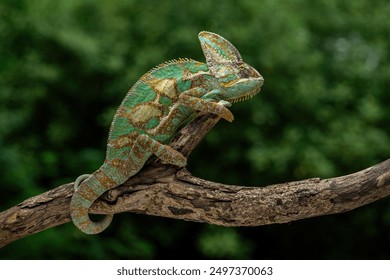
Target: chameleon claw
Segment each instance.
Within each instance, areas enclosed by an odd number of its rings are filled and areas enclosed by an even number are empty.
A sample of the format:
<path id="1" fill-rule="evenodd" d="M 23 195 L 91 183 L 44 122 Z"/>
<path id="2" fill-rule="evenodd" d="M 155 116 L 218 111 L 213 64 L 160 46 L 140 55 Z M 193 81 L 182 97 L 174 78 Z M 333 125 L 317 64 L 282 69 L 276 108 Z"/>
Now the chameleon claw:
<path id="1" fill-rule="evenodd" d="M 229 114 L 225 117 L 223 118 L 229 122 L 233 122 L 234 118 L 233 114 L 229 111 Z"/>
<path id="2" fill-rule="evenodd" d="M 232 105 L 230 102 L 224 100 L 220 100 L 218 103 L 218 104 L 223 106 L 221 117 L 230 122 L 232 122 L 234 120 L 234 116 L 233 115 L 229 109 L 226 108 L 229 107 Z"/>
<path id="3" fill-rule="evenodd" d="M 234 116 L 231 112 L 230 110 L 225 107 L 224 106 L 220 116 L 221 117 L 226 120 L 230 122 L 232 122 L 234 120 Z"/>

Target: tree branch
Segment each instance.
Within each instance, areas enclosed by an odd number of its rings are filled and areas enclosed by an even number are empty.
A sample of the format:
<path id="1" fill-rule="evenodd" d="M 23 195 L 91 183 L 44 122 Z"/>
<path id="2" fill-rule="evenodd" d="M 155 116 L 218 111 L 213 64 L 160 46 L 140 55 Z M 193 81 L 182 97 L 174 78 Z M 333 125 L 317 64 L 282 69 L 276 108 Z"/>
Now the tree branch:
<path id="1" fill-rule="evenodd" d="M 178 169 L 173 166 L 165 165 L 156 160 L 152 160 L 138 174 L 131 178 L 124 184 L 108 192 L 92 206 L 91 213 L 97 214 L 131 212 L 227 226 L 255 226 L 278 223 L 284 223 L 316 216 L 334 214 L 349 211 L 390 195 L 390 159 L 381 163 L 356 173 L 340 177 L 327 179 L 314 178 L 305 180 L 261 187 L 252 187 L 228 185 L 207 181 L 193 176 L 185 169 Z M 70 221 L 69 205 L 73 190 L 73 182 L 28 199 L 9 209 L 0 213 L 0 247 L 27 236 Z M 218 122 L 219 118 L 213 115 L 202 114 L 180 131 L 171 144 L 172 147 L 188 156 L 212 127 Z"/>

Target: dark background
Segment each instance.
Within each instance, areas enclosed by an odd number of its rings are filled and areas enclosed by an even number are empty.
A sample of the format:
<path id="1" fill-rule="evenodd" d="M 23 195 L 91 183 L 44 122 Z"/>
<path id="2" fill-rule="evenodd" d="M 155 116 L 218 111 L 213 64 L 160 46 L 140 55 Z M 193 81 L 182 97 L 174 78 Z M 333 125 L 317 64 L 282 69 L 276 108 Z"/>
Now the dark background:
<path id="1" fill-rule="evenodd" d="M 249 101 L 235 104 L 231 109 L 236 118 L 232 124 L 221 121 L 203 141 L 189 159 L 189 170 L 196 176 L 224 183 L 259 186 L 314 177 L 334 177 L 358 171 L 390 157 L 390 2 L 366 0 L 342 1 L 335 0 L 259 1 L 240 0 L 208 1 L 87 1 L 71 0 L 57 1 L 1 0 L 0 9 L 0 212 L 27 198 L 73 180 L 80 174 L 93 172 L 103 162 L 108 129 L 114 112 L 131 85 L 149 69 L 167 60 L 184 57 L 205 61 L 196 35 L 203 30 L 213 31 L 225 37 L 237 47 L 246 62 L 258 69 L 265 79 L 262 93 Z M 0 249 L 0 259 L 215 259 L 388 259 L 390 255 L 390 199 L 385 199 L 348 213 L 308 219 L 287 224 L 247 228 L 227 228 L 127 213 L 116 215 L 110 228 L 98 236 L 89 236 L 80 232 L 70 223 L 36 234 Z"/>

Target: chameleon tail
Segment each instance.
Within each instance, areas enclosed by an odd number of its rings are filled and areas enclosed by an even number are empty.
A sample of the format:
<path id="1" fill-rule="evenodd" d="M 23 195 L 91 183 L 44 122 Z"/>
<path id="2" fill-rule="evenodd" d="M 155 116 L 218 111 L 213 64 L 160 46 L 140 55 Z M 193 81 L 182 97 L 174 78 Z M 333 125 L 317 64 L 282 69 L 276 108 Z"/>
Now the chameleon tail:
<path id="1" fill-rule="evenodd" d="M 88 210 L 95 200 L 108 190 L 118 185 L 118 184 L 111 179 L 103 172 L 102 167 L 91 175 L 83 175 L 78 178 L 75 183 L 75 191 L 70 203 L 70 211 L 73 222 L 81 231 L 87 234 L 98 234 L 107 228 L 112 221 L 113 215 L 106 215 L 99 221 L 92 221 L 88 214 Z"/>

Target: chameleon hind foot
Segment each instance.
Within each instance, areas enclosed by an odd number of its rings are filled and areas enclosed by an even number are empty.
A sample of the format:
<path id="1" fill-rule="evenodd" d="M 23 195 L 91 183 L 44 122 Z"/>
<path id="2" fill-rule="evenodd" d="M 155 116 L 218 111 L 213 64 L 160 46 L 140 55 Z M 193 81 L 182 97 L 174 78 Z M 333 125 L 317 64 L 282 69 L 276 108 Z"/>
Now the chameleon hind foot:
<path id="1" fill-rule="evenodd" d="M 162 163 L 175 165 L 179 167 L 183 167 L 187 165 L 187 158 L 180 153 L 169 146 L 161 143 L 153 139 L 149 135 L 143 134 L 138 136 L 135 145 L 134 143 L 133 151 L 136 146 L 147 151 L 152 154 L 156 155 L 160 159 L 164 162 Z"/>

